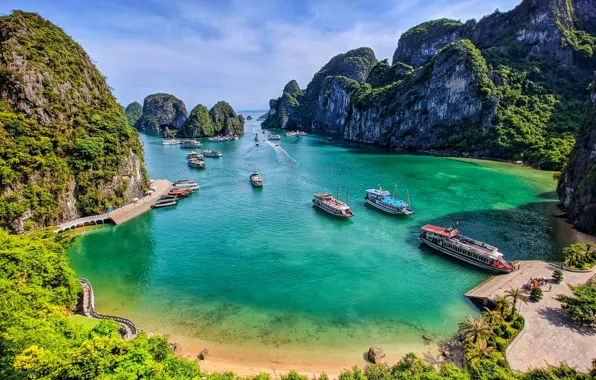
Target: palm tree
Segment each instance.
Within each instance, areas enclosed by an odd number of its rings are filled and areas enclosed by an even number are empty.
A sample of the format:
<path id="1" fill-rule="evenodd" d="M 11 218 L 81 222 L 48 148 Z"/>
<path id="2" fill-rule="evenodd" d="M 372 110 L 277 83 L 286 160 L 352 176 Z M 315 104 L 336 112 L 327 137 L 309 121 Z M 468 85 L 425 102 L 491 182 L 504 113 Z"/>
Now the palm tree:
<path id="1" fill-rule="evenodd" d="M 500 311 L 501 317 L 503 317 L 506 310 L 508 310 L 511 305 L 511 304 L 507 297 L 505 296 L 499 296 L 494 299 L 494 301 L 496 305 L 496 310 Z"/>
<path id="2" fill-rule="evenodd" d="M 515 314 L 517 301 L 519 300 L 526 304 L 529 300 L 527 296 L 523 294 L 521 290 L 517 288 L 511 288 L 511 289 L 505 292 L 505 294 L 507 297 L 512 299 L 512 307 L 511 311 L 512 315 Z"/>
<path id="3" fill-rule="evenodd" d="M 482 315 L 487 322 L 492 326 L 494 325 L 501 320 L 501 314 L 496 310 L 491 310 L 486 307 L 483 309 L 485 309 L 482 313 Z"/>
<path id="4" fill-rule="evenodd" d="M 459 323 L 459 331 L 462 335 L 465 340 L 475 344 L 486 339 L 488 337 L 493 334 L 492 327 L 481 317 L 475 320 L 472 316 L 467 316 L 466 320 Z"/>
<path id="5" fill-rule="evenodd" d="M 485 342 L 481 341 L 473 348 L 475 349 L 471 350 L 473 360 L 474 359 L 478 358 L 476 359 L 490 358 L 495 350 L 495 348 L 491 346 L 490 346 Z"/>

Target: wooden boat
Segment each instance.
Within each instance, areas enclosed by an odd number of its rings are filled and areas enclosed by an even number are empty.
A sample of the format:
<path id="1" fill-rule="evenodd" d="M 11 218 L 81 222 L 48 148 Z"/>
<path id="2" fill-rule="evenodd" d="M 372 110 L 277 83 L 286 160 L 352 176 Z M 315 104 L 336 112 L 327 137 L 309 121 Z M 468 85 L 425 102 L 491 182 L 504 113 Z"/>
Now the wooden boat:
<path id="1" fill-rule="evenodd" d="M 220 151 L 214 150 L 204 150 L 203 152 L 203 156 L 206 157 L 215 157 L 217 158 L 222 156 L 222 154 Z"/>
<path id="2" fill-rule="evenodd" d="M 420 237 L 421 242 L 438 251 L 473 265 L 492 271 L 505 273 L 509 273 L 514 270 L 513 266 L 505 260 L 502 253 L 495 247 L 462 235 L 458 229 L 446 228 L 427 224 L 421 228 L 422 230 Z"/>
<path id="3" fill-rule="evenodd" d="M 174 195 L 178 197 L 185 197 L 193 193 L 193 190 L 189 189 L 177 189 L 173 190 L 168 191 L 168 195 Z"/>
<path id="4" fill-rule="evenodd" d="M 205 161 L 194 158 L 192 158 L 188 160 L 188 166 L 192 168 L 196 168 L 205 169 L 206 167 Z"/>
<path id="5" fill-rule="evenodd" d="M 187 180 L 178 180 L 173 184 L 172 189 L 173 190 L 186 189 L 194 190 L 198 190 L 199 189 L 199 185 L 195 181 Z"/>
<path id="6" fill-rule="evenodd" d="M 263 186 L 263 182 L 262 178 L 258 172 L 252 172 L 250 176 L 250 180 L 251 184 L 255 187 L 261 187 Z"/>
<path id="7" fill-rule="evenodd" d="M 350 218 L 354 216 L 349 207 L 348 204 L 337 199 L 333 198 L 332 193 L 316 193 L 312 195 L 314 197 L 312 201 L 314 206 L 332 215 L 343 218 Z"/>
<path id="8" fill-rule="evenodd" d="M 199 141 L 193 140 L 183 140 L 180 145 L 181 148 L 192 148 L 201 147 L 202 145 Z"/>
<path id="9" fill-rule="evenodd" d="M 365 201 L 370 205 L 384 212 L 395 215 L 412 215 L 414 212 L 410 205 L 409 194 L 407 191 L 406 202 L 397 198 L 397 185 L 395 188 L 394 196 L 391 198 L 389 191 L 383 190 L 379 185 L 379 189 L 370 189 L 366 191 Z"/>

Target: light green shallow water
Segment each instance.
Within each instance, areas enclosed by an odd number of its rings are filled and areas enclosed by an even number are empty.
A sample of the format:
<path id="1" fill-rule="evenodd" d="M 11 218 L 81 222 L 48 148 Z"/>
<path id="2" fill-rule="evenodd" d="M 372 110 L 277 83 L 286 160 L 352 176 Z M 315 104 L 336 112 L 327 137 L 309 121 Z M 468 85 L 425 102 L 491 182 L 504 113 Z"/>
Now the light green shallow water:
<path id="1" fill-rule="evenodd" d="M 201 191 L 181 201 L 176 208 L 153 210 L 121 226 L 101 228 L 83 235 L 69 253 L 76 273 L 91 280 L 96 294 L 96 307 L 102 312 L 130 317 L 143 329 L 193 340 L 253 349 L 351 347 L 400 342 L 404 347 L 420 345 L 423 333 L 444 337 L 457 331 L 457 324 L 465 315 L 477 312 L 462 295 L 487 277 L 488 273 L 420 247 L 417 239 L 421 225 L 429 223 L 452 227 L 457 221 L 465 234 L 500 247 L 508 259 L 552 259 L 557 251 L 550 216 L 554 201 L 554 184 L 549 173 L 506 164 L 483 161 L 392 154 L 376 149 L 326 142 L 324 137 L 310 136 L 297 139 L 284 136 L 279 149 L 265 143 L 255 148 L 253 128 L 259 129 L 257 122 L 248 122 L 246 135 L 235 142 L 204 144 L 224 151 L 221 159 L 206 158 L 207 170 L 188 169 L 184 158 L 187 151 L 175 146 L 162 146 L 159 138 L 142 135 L 147 167 L 151 178 L 192 179 L 200 183 Z M 387 215 L 364 205 L 364 191 L 380 183 L 391 189 L 396 182 L 403 197 L 408 188 L 416 214 L 408 219 Z M 354 219 L 340 221 L 311 207 L 312 193 L 335 190 L 340 185 L 342 199 L 347 188 Z M 259 170 L 265 180 L 263 189 L 252 189 L 248 179 L 251 170 Z"/>

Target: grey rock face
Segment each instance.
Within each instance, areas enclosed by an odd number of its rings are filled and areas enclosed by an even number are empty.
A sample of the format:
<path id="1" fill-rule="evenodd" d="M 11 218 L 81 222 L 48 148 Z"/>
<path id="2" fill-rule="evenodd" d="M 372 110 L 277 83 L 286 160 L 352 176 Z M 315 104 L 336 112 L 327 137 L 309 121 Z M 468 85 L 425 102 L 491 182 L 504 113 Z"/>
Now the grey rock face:
<path id="1" fill-rule="evenodd" d="M 183 101 L 170 94 L 159 93 L 147 96 L 144 101 L 142 117 L 138 120 L 134 127 L 141 131 L 157 132 L 166 127 L 170 129 L 180 129 L 189 114 Z"/>

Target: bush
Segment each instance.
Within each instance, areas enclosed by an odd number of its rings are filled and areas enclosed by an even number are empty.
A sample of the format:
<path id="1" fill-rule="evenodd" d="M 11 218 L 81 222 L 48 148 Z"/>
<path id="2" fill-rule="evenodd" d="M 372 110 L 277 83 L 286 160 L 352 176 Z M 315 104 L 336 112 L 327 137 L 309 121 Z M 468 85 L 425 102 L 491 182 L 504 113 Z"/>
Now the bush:
<path id="1" fill-rule="evenodd" d="M 512 325 L 513 328 L 517 330 L 521 330 L 523 326 L 521 322 L 520 324 L 520 321 L 516 320 Z"/>
<path id="2" fill-rule="evenodd" d="M 523 316 L 519 314 L 518 313 L 515 319 L 515 320 L 520 322 L 523 325 L 525 322 L 525 320 Z"/>
<path id="3" fill-rule="evenodd" d="M 496 342 L 496 349 L 500 352 L 505 352 L 507 347 L 507 345 L 498 340 Z"/>
<path id="4" fill-rule="evenodd" d="M 553 270 L 552 276 L 553 280 L 558 283 L 560 283 L 562 282 L 564 278 L 562 270 L 558 269 L 554 271 Z"/>
<path id="5" fill-rule="evenodd" d="M 512 322 L 514 318 L 514 315 L 510 314 L 509 314 L 507 315 L 506 315 L 504 319 L 505 319 L 506 322 Z"/>
<path id="6" fill-rule="evenodd" d="M 494 328 L 493 331 L 496 336 L 501 336 L 502 332 L 502 329 L 498 326 Z"/>
<path id="7" fill-rule="evenodd" d="M 534 302 L 539 302 L 543 297 L 543 292 L 541 288 L 539 287 L 535 287 L 531 289 L 530 294 L 530 300 L 532 300 Z"/>
<path id="8" fill-rule="evenodd" d="M 502 338 L 506 339 L 510 339 L 513 335 L 511 331 L 512 330 L 507 329 L 505 330 L 504 330 L 501 336 Z"/>
<path id="9" fill-rule="evenodd" d="M 488 345 L 492 347 L 497 347 L 497 341 L 495 337 L 496 336 L 491 336 L 488 340 Z"/>

